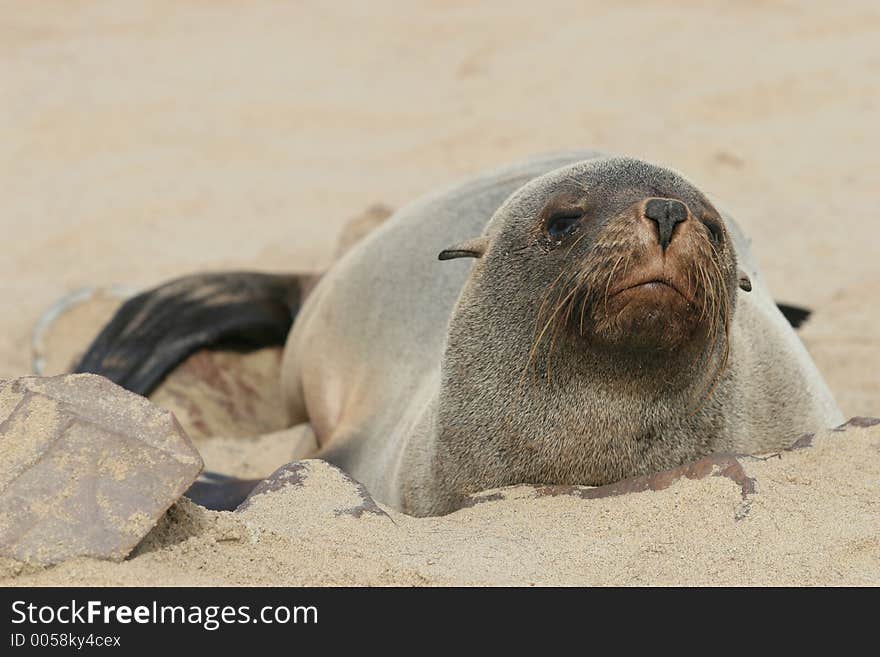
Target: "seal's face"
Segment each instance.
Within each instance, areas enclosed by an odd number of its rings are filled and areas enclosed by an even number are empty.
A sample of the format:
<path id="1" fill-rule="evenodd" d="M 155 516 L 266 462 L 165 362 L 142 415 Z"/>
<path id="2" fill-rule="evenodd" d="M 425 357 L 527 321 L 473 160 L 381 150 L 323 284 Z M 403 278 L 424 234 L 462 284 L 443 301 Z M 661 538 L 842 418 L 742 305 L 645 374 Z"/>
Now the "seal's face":
<path id="1" fill-rule="evenodd" d="M 691 341 L 711 334 L 727 322 L 729 294 L 735 271 L 722 218 L 703 196 L 680 187 L 622 185 L 618 184 L 609 188 L 560 191 L 548 197 L 533 224 L 533 257 L 548 274 L 556 273 L 539 308 L 540 330 L 551 335 L 563 327 L 597 346 L 634 351 L 679 349 Z"/>
<path id="2" fill-rule="evenodd" d="M 640 360 L 653 353 L 688 351 L 726 337 L 736 285 L 736 260 L 721 215 L 701 192 L 676 173 L 636 160 L 616 158 L 549 174 L 533 203 L 513 203 L 493 240 L 491 251 L 503 244 L 508 257 L 486 266 L 504 270 L 503 260 L 523 257 L 542 282 L 543 295 L 536 300 L 536 347 L 543 341 L 580 340 L 592 348 L 637 355 Z"/>
<path id="3" fill-rule="evenodd" d="M 493 216 L 484 245 L 473 242 L 445 252 L 448 258 L 465 255 L 483 256 L 481 277 L 485 285 L 501 287 L 501 296 L 521 300 L 524 291 L 539 295 L 529 300 L 536 326 L 532 356 L 543 343 L 553 347 L 561 340 L 620 355 L 635 355 L 640 363 L 650 354 L 684 353 L 726 342 L 737 282 L 735 257 L 722 217 L 703 194 L 677 173 L 635 159 L 609 158 L 585 162 L 547 174 L 523 187 Z"/>

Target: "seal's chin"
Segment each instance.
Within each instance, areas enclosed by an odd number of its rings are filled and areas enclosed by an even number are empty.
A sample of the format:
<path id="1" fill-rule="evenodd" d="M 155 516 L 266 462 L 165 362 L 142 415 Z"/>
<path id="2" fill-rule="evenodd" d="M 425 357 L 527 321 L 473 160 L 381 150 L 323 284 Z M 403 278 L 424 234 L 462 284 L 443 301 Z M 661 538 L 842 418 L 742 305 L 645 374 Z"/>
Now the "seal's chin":
<path id="1" fill-rule="evenodd" d="M 605 302 L 596 306 L 593 315 L 594 337 L 610 346 L 632 350 L 673 350 L 692 340 L 701 323 L 701 314 L 693 298 L 693 291 L 674 277 L 649 274 L 641 276 L 630 277 L 621 282 L 610 291 Z"/>

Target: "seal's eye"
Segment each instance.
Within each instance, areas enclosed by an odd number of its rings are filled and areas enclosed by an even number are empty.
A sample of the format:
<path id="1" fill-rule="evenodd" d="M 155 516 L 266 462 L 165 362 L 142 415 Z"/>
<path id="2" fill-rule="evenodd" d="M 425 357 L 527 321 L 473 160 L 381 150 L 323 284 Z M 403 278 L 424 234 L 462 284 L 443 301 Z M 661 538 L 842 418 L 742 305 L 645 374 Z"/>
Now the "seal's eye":
<path id="1" fill-rule="evenodd" d="M 579 210 L 567 210 L 569 211 L 560 212 L 551 216 L 548 220 L 546 226 L 547 232 L 551 238 L 560 239 L 574 232 L 576 229 L 580 220 L 584 214 Z"/>

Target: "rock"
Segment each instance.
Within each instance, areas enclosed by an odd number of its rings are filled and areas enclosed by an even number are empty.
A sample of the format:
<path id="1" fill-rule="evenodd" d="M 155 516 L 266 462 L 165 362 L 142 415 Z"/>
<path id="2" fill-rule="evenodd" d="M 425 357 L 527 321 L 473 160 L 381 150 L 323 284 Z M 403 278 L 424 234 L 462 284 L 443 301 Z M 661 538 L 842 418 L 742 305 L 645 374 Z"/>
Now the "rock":
<path id="1" fill-rule="evenodd" d="M 200 456 L 172 414 L 100 376 L 83 374 L 45 378 L 30 377 L 0 382 L 0 555 L 21 561 L 52 564 L 79 556 L 118 560 L 124 559 L 198 476 L 203 466 Z"/>

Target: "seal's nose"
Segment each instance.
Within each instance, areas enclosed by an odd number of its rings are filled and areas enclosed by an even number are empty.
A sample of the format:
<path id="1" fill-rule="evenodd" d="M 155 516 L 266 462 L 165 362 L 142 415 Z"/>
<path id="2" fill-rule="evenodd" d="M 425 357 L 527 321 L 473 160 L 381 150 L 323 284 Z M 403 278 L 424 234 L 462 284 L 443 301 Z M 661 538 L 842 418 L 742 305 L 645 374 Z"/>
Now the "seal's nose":
<path id="1" fill-rule="evenodd" d="M 644 210 L 645 217 L 657 223 L 658 229 L 658 236 L 661 246 L 665 250 L 671 241 L 673 232 L 677 224 L 687 220 L 688 212 L 686 205 L 678 200 L 662 198 L 652 198 L 646 202 Z"/>

